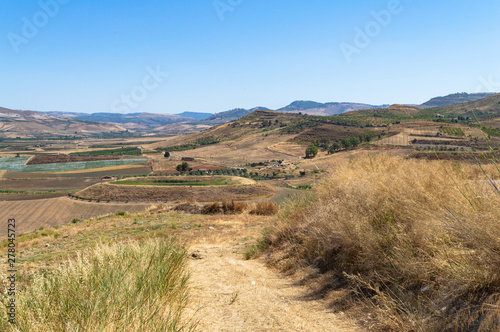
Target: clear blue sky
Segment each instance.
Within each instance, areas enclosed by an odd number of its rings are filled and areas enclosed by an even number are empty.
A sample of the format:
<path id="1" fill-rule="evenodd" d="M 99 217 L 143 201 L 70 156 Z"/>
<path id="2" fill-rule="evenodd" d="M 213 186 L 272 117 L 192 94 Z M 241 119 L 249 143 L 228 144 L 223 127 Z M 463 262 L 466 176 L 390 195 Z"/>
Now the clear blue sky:
<path id="1" fill-rule="evenodd" d="M 369 1 L 295 0 L 156 0 L 119 0 L 91 1 L 63 0 L 22 1 L 0 0 L 0 107 L 49 111 L 96 112 L 138 112 L 179 113 L 184 111 L 219 112 L 238 107 L 264 106 L 276 109 L 297 100 L 366 102 L 372 104 L 393 103 L 421 103 L 432 97 L 457 92 L 500 91 L 500 2 L 496 0 L 373 0 Z M 391 17 L 383 16 L 378 24 L 371 13 L 392 10 Z M 370 36 L 356 40 L 357 31 L 367 29 Z M 158 68 L 162 74 L 155 79 L 150 73 Z M 351 52 L 346 58 L 346 44 Z"/>

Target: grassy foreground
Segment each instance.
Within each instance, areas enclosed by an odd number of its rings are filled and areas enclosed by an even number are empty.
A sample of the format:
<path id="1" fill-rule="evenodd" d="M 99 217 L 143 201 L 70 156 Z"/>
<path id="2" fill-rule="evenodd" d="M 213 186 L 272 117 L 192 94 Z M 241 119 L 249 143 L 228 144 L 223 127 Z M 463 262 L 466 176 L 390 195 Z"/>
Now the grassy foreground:
<path id="1" fill-rule="evenodd" d="M 500 194 L 498 187 L 499 169 L 493 165 L 486 166 L 401 159 L 384 155 L 361 157 L 336 166 L 309 198 L 298 198 L 282 210 L 280 219 L 271 229 L 264 241 L 272 254 L 271 263 L 287 271 L 313 267 L 319 291 L 335 293 L 334 305 L 344 310 L 354 304 L 366 307 L 362 314 L 369 330 L 398 331 L 489 331 L 500 330 Z"/>
<path id="2" fill-rule="evenodd" d="M 188 278 L 186 254 L 185 249 L 166 239 L 148 239 L 141 242 L 130 242 L 110 244 L 99 244 L 95 248 L 80 252 L 76 258 L 68 260 L 56 267 L 31 273 L 25 283 L 30 285 L 18 291 L 16 298 L 17 306 L 17 324 L 13 326 L 7 322 L 5 307 L 0 307 L 0 330 L 5 331 L 168 331 L 193 330 L 195 323 L 182 320 L 183 312 L 188 300 Z"/>

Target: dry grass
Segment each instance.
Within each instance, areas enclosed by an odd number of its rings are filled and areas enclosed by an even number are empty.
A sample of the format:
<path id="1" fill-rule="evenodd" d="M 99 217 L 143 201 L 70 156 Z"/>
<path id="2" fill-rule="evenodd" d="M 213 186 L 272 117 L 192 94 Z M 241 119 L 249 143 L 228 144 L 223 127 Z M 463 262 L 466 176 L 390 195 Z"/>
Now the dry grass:
<path id="1" fill-rule="evenodd" d="M 250 209 L 250 214 L 253 214 L 265 216 L 273 215 L 277 213 L 279 209 L 279 206 L 275 203 L 271 201 L 261 201 L 263 202 L 258 202 L 252 206 L 251 211 Z"/>
<path id="2" fill-rule="evenodd" d="M 19 290 L 16 296 L 17 313 L 15 326 L 7 322 L 6 307 L 0 309 L 0 326 L 2 331 L 133 331 L 169 331 L 194 330 L 195 323 L 183 321 L 183 312 L 188 300 L 188 280 L 186 250 L 169 241 L 149 240 L 141 243 L 135 242 L 107 245 L 101 244 L 52 269 L 36 272 L 29 276 L 29 287 Z"/>
<path id="3" fill-rule="evenodd" d="M 471 330 L 488 331 L 500 328 L 499 316 L 500 268 L 500 192 L 492 185 L 500 173 L 493 165 L 479 167 L 462 164 L 409 160 L 383 155 L 363 156 L 338 165 L 324 181 L 318 185 L 313 196 L 309 198 L 298 198 L 283 209 L 280 220 L 273 228 L 269 237 L 273 252 L 272 262 L 283 269 L 292 271 L 300 267 L 312 266 L 324 276 L 324 289 L 347 289 L 351 291 L 339 303 L 351 302 L 356 298 L 369 307 L 376 318 L 367 323 L 370 329 L 401 331 L 440 331 Z"/>
<path id="4" fill-rule="evenodd" d="M 240 214 L 248 208 L 248 204 L 244 202 L 235 202 L 234 200 L 228 201 L 224 199 L 221 205 L 218 201 L 205 205 L 201 210 L 201 214 L 226 214 L 224 215 L 233 214 Z"/>
<path id="5" fill-rule="evenodd" d="M 241 213 L 248 208 L 248 204 L 244 202 L 236 202 L 232 200 L 228 202 L 227 200 L 223 200 L 222 205 L 222 209 L 225 215 L 226 214 L 237 214 Z"/>

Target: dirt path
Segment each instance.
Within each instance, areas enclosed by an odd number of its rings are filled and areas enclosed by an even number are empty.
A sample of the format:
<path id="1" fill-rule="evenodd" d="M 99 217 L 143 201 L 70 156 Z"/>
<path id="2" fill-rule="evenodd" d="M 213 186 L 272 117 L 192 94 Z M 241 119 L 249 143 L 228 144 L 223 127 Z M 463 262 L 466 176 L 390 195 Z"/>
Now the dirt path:
<path id="1" fill-rule="evenodd" d="M 304 286 L 298 286 L 291 277 L 284 276 L 265 266 L 265 258 L 253 260 L 245 260 L 242 253 L 250 241 L 245 241 L 248 237 L 239 237 L 242 231 L 247 234 L 252 227 L 243 226 L 239 221 L 232 225 L 226 220 L 224 225 L 215 225 L 212 235 L 198 240 L 189 247 L 192 290 L 190 312 L 197 310 L 196 316 L 200 321 L 197 331 L 359 331 L 352 322 L 347 321 L 342 314 L 332 313 L 322 301 L 306 299 L 308 289 Z M 222 240 L 221 235 L 227 240 Z"/>

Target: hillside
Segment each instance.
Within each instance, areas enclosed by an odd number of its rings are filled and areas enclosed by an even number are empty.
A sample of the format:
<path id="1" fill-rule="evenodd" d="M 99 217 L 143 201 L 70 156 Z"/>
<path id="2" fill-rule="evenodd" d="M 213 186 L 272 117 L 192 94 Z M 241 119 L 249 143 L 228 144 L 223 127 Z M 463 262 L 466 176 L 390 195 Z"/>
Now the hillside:
<path id="1" fill-rule="evenodd" d="M 202 124 L 209 125 L 217 125 L 229 122 L 235 120 L 239 119 L 257 110 L 265 110 L 269 111 L 270 109 L 263 107 L 257 107 L 250 109 L 238 108 L 227 111 L 214 114 L 201 122 Z"/>
<path id="2" fill-rule="evenodd" d="M 312 101 L 296 101 L 285 107 L 276 110 L 281 112 L 300 113 L 304 113 L 310 115 L 324 116 L 328 116 L 340 114 L 347 112 L 358 110 L 378 108 L 385 107 L 389 105 L 378 106 L 360 103 L 342 102 L 338 102 L 320 103 Z"/>
<path id="3" fill-rule="evenodd" d="M 193 121 L 194 118 L 179 116 L 181 115 L 165 114 L 143 113 L 120 114 L 118 113 L 94 113 L 92 114 L 79 115 L 78 119 L 88 121 L 120 124 L 123 128 L 139 130 L 142 129 L 152 129 L 157 127 L 180 122 Z"/>
<path id="4" fill-rule="evenodd" d="M 484 98 L 494 95 L 494 93 L 457 93 L 453 94 L 450 94 L 446 96 L 442 96 L 433 98 L 419 106 L 421 108 L 426 108 L 447 106 L 455 104 L 465 103 L 466 102 L 473 101 Z"/>
<path id="5" fill-rule="evenodd" d="M 185 112 L 177 114 L 177 115 L 182 117 L 195 119 L 196 120 L 204 120 L 208 118 L 214 114 L 210 113 L 192 112 Z"/>
<path id="6" fill-rule="evenodd" d="M 4 108 L 0 108 L 0 138 L 14 138 L 19 137 L 23 138 L 38 137 L 70 136 L 79 135 L 88 136 L 94 134 L 126 131 L 123 127 L 113 124 L 95 123 L 73 118 L 62 118 L 51 115 L 33 111 L 21 111 Z"/>
<path id="7" fill-rule="evenodd" d="M 492 116 L 496 117 L 500 117 L 500 93 L 484 98 L 459 104 L 451 105 L 442 107 L 434 108 L 429 109 L 429 111 L 445 115 L 462 115 L 471 116 L 484 117 L 488 117 Z"/>

